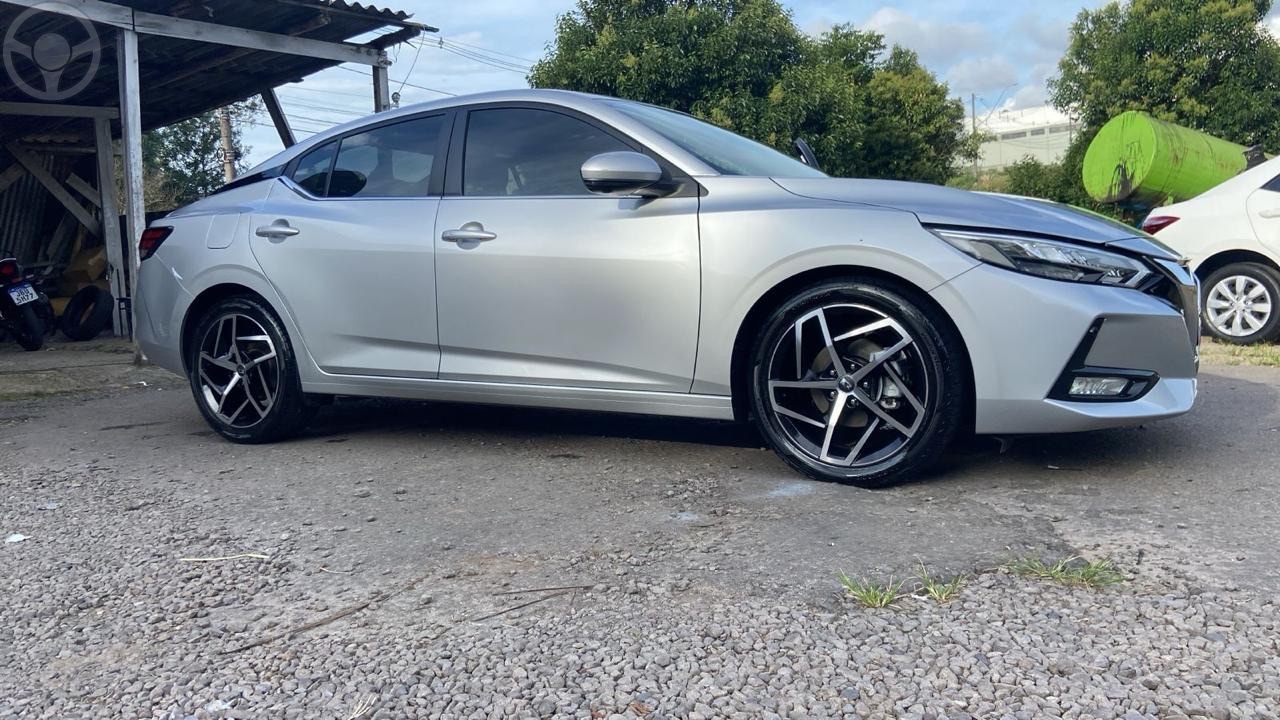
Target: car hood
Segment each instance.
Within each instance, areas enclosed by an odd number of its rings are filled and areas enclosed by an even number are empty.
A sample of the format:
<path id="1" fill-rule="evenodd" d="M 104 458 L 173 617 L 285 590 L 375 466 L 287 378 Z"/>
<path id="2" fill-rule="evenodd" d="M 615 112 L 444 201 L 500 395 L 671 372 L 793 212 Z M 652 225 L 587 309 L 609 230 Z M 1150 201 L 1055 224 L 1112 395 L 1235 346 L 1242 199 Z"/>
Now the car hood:
<path id="1" fill-rule="evenodd" d="M 789 193 L 809 198 L 861 204 L 910 212 L 916 215 L 923 224 L 1030 233 L 1107 246 L 1124 240 L 1124 245 L 1149 244 L 1153 247 L 1147 254 L 1176 255 L 1155 243 L 1141 231 L 1097 214 L 1071 206 L 1031 198 L 969 191 L 934 185 L 898 181 L 826 178 L 774 180 Z"/>

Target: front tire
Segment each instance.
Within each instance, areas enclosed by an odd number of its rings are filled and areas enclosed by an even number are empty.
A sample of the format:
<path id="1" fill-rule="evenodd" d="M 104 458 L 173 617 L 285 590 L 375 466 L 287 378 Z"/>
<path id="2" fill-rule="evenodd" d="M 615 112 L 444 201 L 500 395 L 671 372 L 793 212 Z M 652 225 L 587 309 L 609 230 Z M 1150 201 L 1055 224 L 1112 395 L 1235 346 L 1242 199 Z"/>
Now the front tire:
<path id="1" fill-rule="evenodd" d="M 227 440 L 247 444 L 269 443 L 291 437 L 301 432 L 314 414 L 314 407 L 302 392 L 295 353 L 281 322 L 268 306 L 253 297 L 233 297 L 219 301 L 206 311 L 196 326 L 187 359 L 188 376 L 196 403 L 209 425 Z"/>
<path id="2" fill-rule="evenodd" d="M 1280 273 L 1265 265 L 1254 263 L 1237 263 L 1223 267 L 1211 274 L 1205 282 L 1202 315 L 1204 327 L 1210 336 L 1228 343 L 1244 345 L 1280 339 L 1280 308 L 1276 307 L 1280 299 Z"/>
<path id="3" fill-rule="evenodd" d="M 752 410 L 759 430 L 776 452 L 792 467 L 811 478 L 870 488 L 884 487 L 915 476 L 938 460 L 963 424 L 969 390 L 965 349 L 953 328 L 908 287 L 887 280 L 850 279 L 820 283 L 798 292 L 768 317 L 752 351 Z"/>

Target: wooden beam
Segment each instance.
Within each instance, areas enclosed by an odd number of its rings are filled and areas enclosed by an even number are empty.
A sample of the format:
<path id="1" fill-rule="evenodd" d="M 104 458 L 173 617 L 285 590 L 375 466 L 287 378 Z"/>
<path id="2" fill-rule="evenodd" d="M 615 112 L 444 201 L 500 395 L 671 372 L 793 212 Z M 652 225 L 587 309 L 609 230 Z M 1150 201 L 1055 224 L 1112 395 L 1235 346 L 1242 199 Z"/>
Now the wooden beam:
<path id="1" fill-rule="evenodd" d="M 101 208 L 99 194 L 89 183 L 73 173 L 66 179 L 66 184 L 90 202 L 96 207 Z"/>
<path id="2" fill-rule="evenodd" d="M 153 89 L 157 87 L 164 87 L 219 66 L 229 63 L 257 51 L 253 49 L 237 48 L 232 50 L 206 56 L 202 59 L 193 62 L 185 63 L 181 69 L 164 77 L 157 82 L 152 82 L 149 87 Z M 325 26 L 330 22 L 329 17 L 319 16 L 304 23 L 286 29 L 284 33 L 291 36 L 300 36 Z"/>
<path id="3" fill-rule="evenodd" d="M 0 194 L 5 191 L 25 174 L 25 170 L 20 163 L 15 162 L 0 173 Z"/>
<path id="4" fill-rule="evenodd" d="M 119 112 L 117 108 L 74 105 L 51 104 L 24 102 L 7 102 L 0 102 L 0 115 L 18 115 L 52 117 L 102 118 L 115 119 L 119 117 Z"/>
<path id="5" fill-rule="evenodd" d="M 121 298 L 126 296 L 125 277 L 127 272 L 123 257 L 119 219 L 119 209 L 116 196 L 116 182 L 115 163 L 110 121 L 100 118 L 94 124 L 97 154 L 97 179 L 103 231 L 102 236 L 108 260 L 107 275 L 113 297 Z M 113 316 L 113 328 L 117 337 L 125 337 L 128 326 L 128 317 L 123 313 L 121 304 L 117 303 Z"/>
<path id="6" fill-rule="evenodd" d="M 10 3 L 29 8 L 38 7 L 43 11 L 75 17 L 75 10 L 92 21 L 143 34 L 225 45 L 234 47 L 376 66 L 380 61 L 380 51 L 376 48 L 342 42 L 325 41 L 293 37 L 280 34 L 133 10 L 123 6 L 101 0 L 70 0 L 66 2 L 52 3 L 42 0 L 4 0 Z"/>
<path id="7" fill-rule="evenodd" d="M 63 187 L 53 175 L 41 165 L 38 159 L 27 151 L 10 142 L 6 147 L 8 151 L 14 158 L 20 164 L 83 225 L 94 235 L 100 235 L 101 231 L 100 223 Z"/>
<path id="8" fill-rule="evenodd" d="M 295 135 L 281 106 L 277 95 L 274 89 L 268 89 L 262 93 L 261 97 L 283 145 L 286 149 L 296 144 Z"/>
<path id="9" fill-rule="evenodd" d="M 118 85 L 120 96 L 125 201 L 126 233 L 129 257 L 125 260 L 130 312 L 128 334 L 132 340 L 137 321 L 136 307 L 133 301 L 137 293 L 140 264 L 138 245 L 146 225 L 145 212 L 138 44 L 138 33 L 123 29 L 118 31 L 117 51 Z M 142 360 L 139 350 L 135 358 Z"/>
<path id="10" fill-rule="evenodd" d="M 38 157 L 16 144 L 10 143 L 5 148 L 25 170 L 33 176 L 73 216 L 93 234 L 97 236 L 100 232 L 100 225 L 90 212 L 83 207 L 80 203 L 40 162 Z"/>

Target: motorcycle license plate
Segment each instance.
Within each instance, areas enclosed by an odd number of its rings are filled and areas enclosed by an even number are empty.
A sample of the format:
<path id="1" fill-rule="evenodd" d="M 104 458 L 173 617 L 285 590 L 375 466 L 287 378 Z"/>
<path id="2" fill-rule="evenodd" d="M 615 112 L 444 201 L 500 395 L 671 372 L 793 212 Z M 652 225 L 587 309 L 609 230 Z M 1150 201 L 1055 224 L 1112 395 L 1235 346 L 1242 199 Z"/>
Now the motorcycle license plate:
<path id="1" fill-rule="evenodd" d="M 37 301 L 39 296 L 33 287 L 29 284 L 24 283 L 8 288 L 8 294 L 16 305 L 20 306 Z"/>

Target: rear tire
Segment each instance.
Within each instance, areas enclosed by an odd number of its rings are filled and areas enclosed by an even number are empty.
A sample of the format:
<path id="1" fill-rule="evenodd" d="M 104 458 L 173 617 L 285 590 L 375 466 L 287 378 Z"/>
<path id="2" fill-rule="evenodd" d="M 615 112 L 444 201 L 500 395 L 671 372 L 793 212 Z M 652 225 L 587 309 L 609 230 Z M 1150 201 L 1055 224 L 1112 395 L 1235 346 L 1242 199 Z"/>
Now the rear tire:
<path id="1" fill-rule="evenodd" d="M 205 312 L 196 326 L 187 359 L 189 381 L 198 407 L 210 426 L 227 440 L 245 444 L 270 443 L 291 437 L 302 431 L 313 416 L 315 408 L 302 393 L 295 354 L 284 327 L 274 312 L 260 300 L 250 297 L 231 297 L 217 302 Z"/>
<path id="2" fill-rule="evenodd" d="M 31 352 L 40 350 L 43 346 L 45 333 L 45 327 L 34 307 L 35 303 L 29 303 L 18 308 L 16 321 L 9 331 L 17 343 L 25 350 Z"/>
<path id="3" fill-rule="evenodd" d="M 1276 340 L 1280 335 L 1280 273 L 1268 266 L 1256 263 L 1236 263 L 1221 268 L 1210 275 L 1203 285 L 1202 318 L 1206 332 L 1216 339 L 1229 343 L 1243 345 Z"/>
<path id="4" fill-rule="evenodd" d="M 787 464 L 811 478 L 879 489 L 912 478 L 940 459 L 954 436 L 963 427 L 969 391 L 965 350 L 954 329 L 907 286 L 877 279 L 851 279 L 819 283 L 798 292 L 768 317 L 752 353 L 752 413 L 762 435 Z M 839 362 L 831 361 L 832 348 Z"/>

